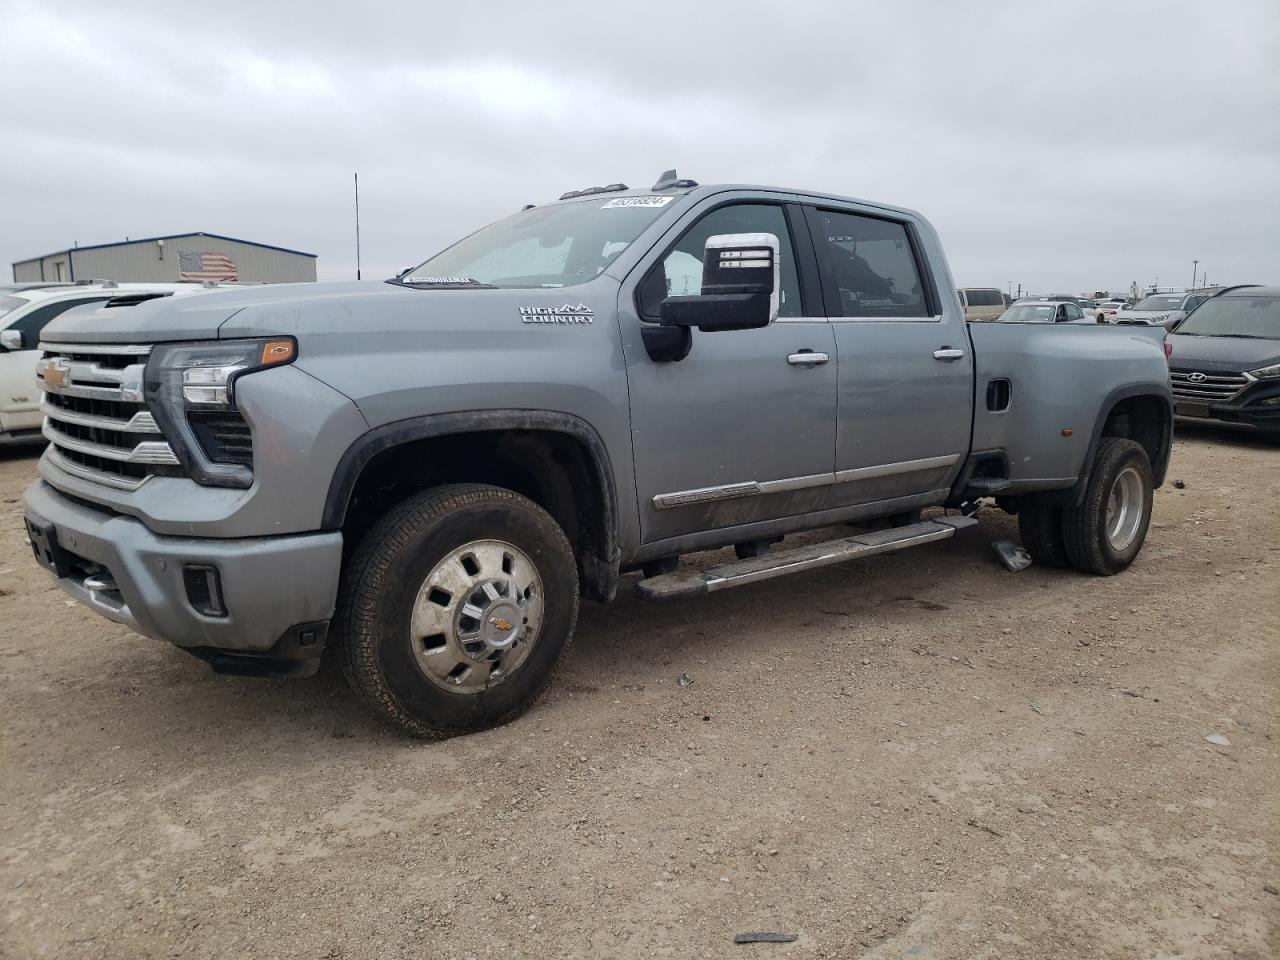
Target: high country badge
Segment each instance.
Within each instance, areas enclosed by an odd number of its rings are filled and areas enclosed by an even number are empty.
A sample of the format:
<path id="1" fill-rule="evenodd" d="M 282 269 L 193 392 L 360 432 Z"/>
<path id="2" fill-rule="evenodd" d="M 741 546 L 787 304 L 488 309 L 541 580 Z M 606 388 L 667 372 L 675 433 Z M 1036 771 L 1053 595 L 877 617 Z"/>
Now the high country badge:
<path id="1" fill-rule="evenodd" d="M 559 307 L 540 307 L 525 306 L 519 308 L 522 322 L 529 324 L 537 323 L 544 324 L 593 324 L 594 314 L 592 309 L 582 303 L 576 305 L 566 304 Z"/>

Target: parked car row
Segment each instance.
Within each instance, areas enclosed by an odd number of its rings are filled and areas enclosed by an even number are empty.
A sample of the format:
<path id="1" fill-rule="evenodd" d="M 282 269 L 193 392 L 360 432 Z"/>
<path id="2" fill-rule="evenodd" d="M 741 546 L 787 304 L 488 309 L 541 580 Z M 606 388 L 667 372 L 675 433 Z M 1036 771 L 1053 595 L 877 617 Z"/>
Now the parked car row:
<path id="1" fill-rule="evenodd" d="M 1113 324 L 1162 327 L 1169 330 L 1170 372 L 1176 419 L 1249 427 L 1280 438 L 1280 287 L 1246 285 L 1169 294 L 1152 294 L 1134 304 L 1118 300 L 1097 302 L 1067 295 L 1019 299 L 995 318 L 1000 323 Z"/>
<path id="2" fill-rule="evenodd" d="M 1128 310 L 1121 310 L 1115 317 L 1116 323 L 1135 324 L 1160 325 L 1170 329 L 1188 314 L 1211 296 L 1211 292 L 1192 292 L 1194 293 L 1151 294 Z"/>
<path id="3" fill-rule="evenodd" d="M 1141 325 L 1159 325 L 1169 329 L 1198 306 L 1223 288 L 1194 290 L 1178 293 L 1153 293 L 1141 299 L 1118 298 L 1099 300 L 1067 294 L 1054 294 L 1024 297 L 1012 302 L 997 288 L 975 288 L 961 288 L 958 292 L 968 321 L 984 321 L 1000 319 L 1006 310 L 1015 303 L 1074 304 L 1086 317 L 1100 322 Z M 1057 322 L 1064 322 L 1065 317 L 1057 316 Z M 1072 316 L 1069 322 L 1079 322 Z"/>
<path id="4" fill-rule="evenodd" d="M 1017 301 L 998 317 L 1000 322 L 1076 323 L 1095 324 L 1099 322 L 1094 316 L 1087 315 L 1083 307 L 1070 300 L 1046 299 Z"/>

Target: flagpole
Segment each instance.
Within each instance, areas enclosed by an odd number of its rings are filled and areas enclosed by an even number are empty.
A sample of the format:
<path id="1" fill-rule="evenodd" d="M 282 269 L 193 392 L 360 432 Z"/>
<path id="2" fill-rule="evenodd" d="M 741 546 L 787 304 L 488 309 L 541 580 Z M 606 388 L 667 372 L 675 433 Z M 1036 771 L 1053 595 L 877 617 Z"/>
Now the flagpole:
<path id="1" fill-rule="evenodd" d="M 353 173 L 354 183 L 355 213 L 355 234 L 356 252 L 357 280 L 361 280 L 360 235 L 359 210 L 358 177 L 358 172 Z"/>

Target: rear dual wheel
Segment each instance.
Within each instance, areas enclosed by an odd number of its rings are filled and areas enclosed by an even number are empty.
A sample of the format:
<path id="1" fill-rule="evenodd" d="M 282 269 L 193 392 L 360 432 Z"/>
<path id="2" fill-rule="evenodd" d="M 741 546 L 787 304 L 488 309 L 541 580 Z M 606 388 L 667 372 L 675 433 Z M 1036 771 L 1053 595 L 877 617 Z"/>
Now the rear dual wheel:
<path id="1" fill-rule="evenodd" d="M 510 720 L 526 709 L 544 689 L 570 644 L 579 603 L 576 561 L 561 528 L 543 509 L 523 496 L 502 488 L 468 484 L 443 486 L 413 496 L 389 512 L 369 530 L 346 567 L 336 617 L 335 655 L 351 687 L 383 718 L 413 735 L 438 737 L 474 731 Z"/>
<path id="2" fill-rule="evenodd" d="M 1038 564 L 1056 567 L 1071 566 L 1083 572 L 1109 576 L 1126 569 L 1140 552 L 1150 525 L 1154 486 L 1152 468 L 1144 448 L 1133 440 L 1106 436 L 1101 441 L 1090 472 L 1083 500 L 1078 507 L 1062 508 L 1031 501 L 1019 510 L 1019 529 L 1023 544 Z"/>
<path id="3" fill-rule="evenodd" d="M 1100 443 L 1091 471 L 1083 500 L 1080 506 L 1063 510 L 1063 534 L 1066 553 L 1072 565 L 1078 570 L 1104 576 L 1112 575 L 1126 569 L 1140 552 L 1150 525 L 1154 491 L 1153 471 L 1144 447 L 1134 441 L 1116 437 L 1104 437 Z"/>

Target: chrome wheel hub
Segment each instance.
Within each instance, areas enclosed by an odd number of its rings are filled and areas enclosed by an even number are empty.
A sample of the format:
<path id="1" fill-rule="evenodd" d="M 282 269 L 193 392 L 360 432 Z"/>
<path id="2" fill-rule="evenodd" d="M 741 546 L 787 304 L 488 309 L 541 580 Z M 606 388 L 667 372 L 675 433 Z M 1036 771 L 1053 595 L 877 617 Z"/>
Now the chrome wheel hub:
<path id="1" fill-rule="evenodd" d="M 534 564 L 523 551 L 503 541 L 485 540 L 463 544 L 438 562 L 420 586 L 412 612 L 409 638 L 417 663 L 431 683 L 453 692 L 476 693 L 505 680 L 523 663 L 537 642 L 543 614 L 542 585 Z"/>
<path id="2" fill-rule="evenodd" d="M 1117 475 L 1108 497 L 1105 521 L 1105 529 L 1108 542 L 1115 551 L 1123 551 L 1132 544 L 1142 523 L 1145 501 L 1141 476 L 1135 467 L 1127 467 Z"/>

